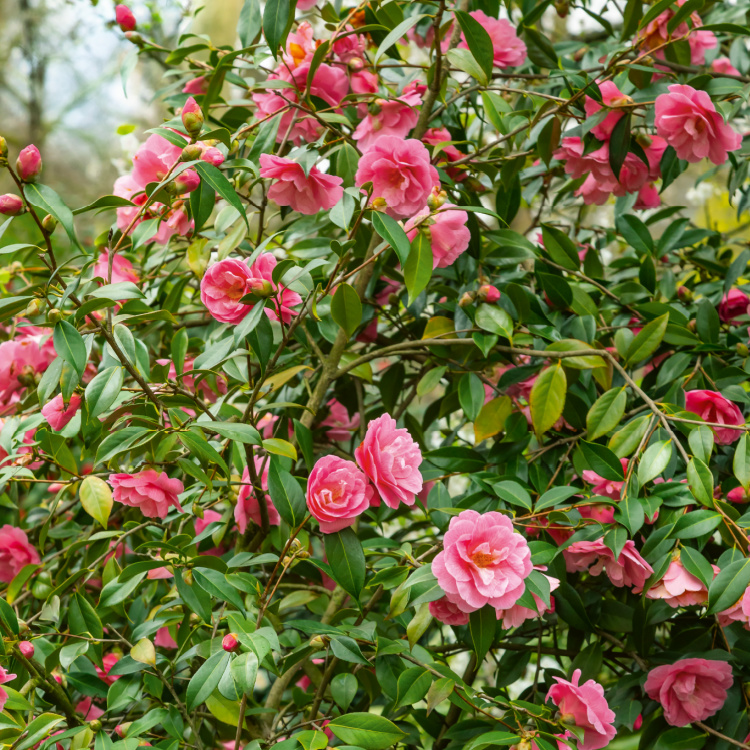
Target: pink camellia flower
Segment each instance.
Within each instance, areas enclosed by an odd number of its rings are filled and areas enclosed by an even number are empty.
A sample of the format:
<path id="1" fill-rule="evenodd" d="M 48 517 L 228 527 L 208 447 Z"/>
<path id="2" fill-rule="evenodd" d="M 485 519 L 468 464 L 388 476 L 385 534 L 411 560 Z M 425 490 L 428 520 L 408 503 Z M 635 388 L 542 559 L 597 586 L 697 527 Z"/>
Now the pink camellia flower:
<path id="1" fill-rule="evenodd" d="M 158 517 L 164 519 L 173 507 L 183 513 L 178 497 L 185 489 L 181 480 L 169 478 L 165 472 L 158 472 L 153 469 L 148 469 L 135 474 L 129 474 L 123 473 L 110 475 L 108 480 L 113 489 L 113 500 L 127 506 L 139 508 L 145 517 Z"/>
<path id="2" fill-rule="evenodd" d="M 470 613 L 488 604 L 497 609 L 507 609 L 513 606 L 523 593 L 525 579 L 532 570 L 530 549 L 524 537 L 514 531 L 512 521 L 502 514 L 494 511 L 482 514 L 472 510 L 464 510 L 457 516 L 452 517 L 443 541 L 443 549 L 432 562 L 432 570 L 445 594 L 461 611 Z"/>
<path id="3" fill-rule="evenodd" d="M 657 208 L 661 205 L 661 201 L 659 192 L 652 182 L 641 188 L 638 192 L 638 196 L 634 208 L 637 210 L 641 210 Z"/>
<path id="4" fill-rule="evenodd" d="M 750 499 L 750 494 L 743 486 L 739 486 L 734 488 L 727 493 L 727 499 L 731 502 L 739 504 L 743 503 L 747 503 Z"/>
<path id="5" fill-rule="evenodd" d="M 19 178 L 24 182 L 31 182 L 38 176 L 42 169 L 42 161 L 40 153 L 36 146 L 32 144 L 23 149 L 19 154 L 16 163 L 16 168 Z"/>
<path id="6" fill-rule="evenodd" d="M 250 268 L 250 276 L 249 291 L 257 287 L 257 282 L 266 282 L 274 292 L 273 300 L 266 304 L 265 313 L 270 319 L 275 321 L 280 318 L 285 324 L 289 324 L 293 316 L 297 314 L 292 308 L 302 304 L 302 298 L 298 293 L 281 285 L 277 285 L 272 278 L 272 273 L 278 262 L 275 256 L 271 253 L 261 253 Z"/>
<path id="7" fill-rule="evenodd" d="M 59 394 L 49 402 L 42 408 L 41 413 L 53 430 L 58 431 L 62 430 L 73 418 L 80 408 L 81 398 L 78 394 L 73 393 L 67 406 L 64 403 L 62 394 Z"/>
<path id="8" fill-rule="evenodd" d="M 736 405 L 727 399 L 719 392 L 707 390 L 694 390 L 686 393 L 686 401 L 685 406 L 686 410 L 697 415 L 706 422 L 717 424 L 732 425 L 744 425 L 745 421 L 741 411 Z M 716 443 L 720 445 L 727 445 L 736 442 L 742 436 L 742 430 L 718 427 L 712 427 Z"/>
<path id="9" fill-rule="evenodd" d="M 675 150 L 677 157 L 692 162 L 698 162 L 708 157 L 714 164 L 721 165 L 727 160 L 729 151 L 740 149 L 743 137 L 726 124 L 706 92 L 696 90 L 689 85 L 675 84 L 669 86 L 669 93 L 659 95 L 655 101 L 655 123 L 658 135 L 666 140 Z"/>
<path id="10" fill-rule="evenodd" d="M 343 30 L 338 32 L 337 36 L 332 41 L 331 46 L 338 59 L 345 63 L 349 63 L 353 61 L 355 65 L 361 65 L 367 45 L 366 37 L 362 34 L 354 33 L 355 29 L 351 25 L 347 25 Z"/>
<path id="11" fill-rule="evenodd" d="M 164 566 L 155 568 L 148 571 L 147 576 L 148 580 L 163 580 L 175 577 L 174 576 L 174 573 L 171 567 Z"/>
<path id="12" fill-rule="evenodd" d="M 0 195 L 0 215 L 9 216 L 16 216 L 20 214 L 24 211 L 24 206 L 23 201 L 19 196 L 12 194 Z"/>
<path id="13" fill-rule="evenodd" d="M 372 499 L 372 505 L 379 505 L 381 498 L 388 507 L 395 509 L 402 502 L 409 506 L 414 505 L 416 496 L 422 489 L 423 482 L 419 467 L 422 461 L 422 455 L 419 447 L 405 428 L 397 428 L 396 420 L 386 413 L 369 422 L 365 438 L 354 453 L 357 464 L 374 485 L 378 493 Z"/>
<path id="14" fill-rule="evenodd" d="M 262 526 L 262 519 L 257 495 L 252 486 L 249 471 L 245 466 L 242 477 L 242 485 L 238 493 L 238 500 L 234 510 L 234 517 L 240 532 L 244 534 L 250 519 L 258 526 Z M 254 464 L 257 477 L 262 491 L 267 492 L 268 488 L 268 479 L 269 463 L 268 459 L 258 456 L 254 456 Z M 266 504 L 269 525 L 274 526 L 280 525 L 281 518 L 269 495 L 265 493 L 264 497 Z"/>
<path id="15" fill-rule="evenodd" d="M 17 675 L 13 673 L 9 673 L 0 665 L 0 685 L 8 683 L 15 679 Z M 4 710 L 5 703 L 7 702 L 8 696 L 7 692 L 0 686 L 0 711 Z"/>
<path id="16" fill-rule="evenodd" d="M 300 23 L 295 31 L 290 32 L 287 38 L 285 53 L 283 56 L 283 61 L 288 68 L 296 68 L 306 62 L 310 62 L 312 59 L 317 46 L 314 36 L 312 27 L 307 21 Z"/>
<path id="17" fill-rule="evenodd" d="M 203 95 L 207 93 L 208 89 L 208 82 L 206 76 L 199 76 L 188 81 L 182 89 L 182 93 L 193 95 Z"/>
<path id="18" fill-rule="evenodd" d="M 731 63 L 730 59 L 727 57 L 720 57 L 713 60 L 710 67 L 711 71 L 722 75 L 737 76 L 741 76 L 741 74 Z"/>
<path id="19" fill-rule="evenodd" d="M 50 329 L 42 329 L 30 326 L 18 329 L 14 339 L 0 343 L 0 414 L 12 411 L 30 381 L 36 374 L 43 373 L 56 356 Z"/>
<path id="20" fill-rule="evenodd" d="M 517 35 L 516 29 L 507 19 L 495 19 L 478 10 L 469 14 L 488 32 L 493 46 L 493 63 L 495 67 L 503 68 L 519 66 L 527 59 L 527 49 L 525 44 Z M 462 35 L 462 40 L 458 47 L 469 49 L 468 45 Z M 446 35 L 450 39 L 450 32 Z"/>
<path id="21" fill-rule="evenodd" d="M 135 30 L 137 24 L 135 16 L 129 7 L 123 4 L 118 4 L 115 8 L 115 18 L 116 22 L 123 32 L 126 32 Z"/>
<path id="22" fill-rule="evenodd" d="M 672 726 L 682 727 L 697 721 L 703 721 L 718 712 L 726 701 L 727 692 L 733 683 L 732 669 L 728 662 L 698 658 L 686 658 L 669 665 L 659 666 L 649 672 L 644 688 L 649 697 L 661 704 L 664 710 L 664 719 Z"/>
<path id="23" fill-rule="evenodd" d="M 218 512 L 211 509 L 207 509 L 203 511 L 203 519 L 196 517 L 194 520 L 194 524 L 196 536 L 201 534 L 213 523 L 221 521 L 222 517 L 221 513 Z"/>
<path id="24" fill-rule="evenodd" d="M 378 99 L 374 102 L 378 109 L 377 113 L 369 113 L 365 118 L 361 120 L 354 132 L 353 137 L 362 151 L 369 149 L 380 138 L 384 136 L 394 136 L 401 139 L 405 138 L 418 121 L 418 114 L 409 98 L 403 97 L 392 100 Z"/>
<path id="25" fill-rule="evenodd" d="M 359 186 L 371 181 L 373 185 L 373 198 L 382 198 L 386 203 L 386 212 L 396 219 L 410 218 L 425 206 L 433 188 L 439 185 L 438 171 L 430 162 L 429 152 L 420 141 L 413 139 L 404 139 L 393 136 L 382 136 L 361 156 L 354 183 Z"/>
<path id="26" fill-rule="evenodd" d="M 649 589 L 646 593 L 647 598 L 656 600 L 661 598 L 674 608 L 705 604 L 708 600 L 708 591 L 705 584 L 686 570 L 679 559 L 672 561 L 663 578 Z M 719 568 L 713 564 L 714 576 L 719 573 Z M 632 593 L 640 593 L 640 589 L 634 589 Z"/>
<path id="27" fill-rule="evenodd" d="M 431 601 L 428 606 L 431 615 L 436 619 L 445 624 L 455 626 L 459 626 L 468 624 L 470 619 L 469 613 L 464 612 L 446 596 L 437 600 Z"/>
<path id="28" fill-rule="evenodd" d="M 87 696 L 80 701 L 75 707 L 76 712 L 82 715 L 85 721 L 94 721 L 101 718 L 105 712 L 93 703 L 93 699 Z"/>
<path id="29" fill-rule="evenodd" d="M 734 622 L 740 622 L 744 624 L 745 629 L 750 630 L 750 586 L 743 593 L 736 603 L 727 609 L 716 614 L 720 627 L 728 627 Z"/>
<path id="30" fill-rule="evenodd" d="M 209 267 L 201 282 L 201 300 L 213 317 L 218 321 L 235 325 L 241 322 L 250 311 L 253 306 L 238 301 L 249 292 L 248 286 L 251 275 L 250 270 L 246 263 L 236 258 L 226 258 Z"/>
<path id="31" fill-rule="evenodd" d="M 40 557 L 36 549 L 29 543 L 27 535 L 22 529 L 6 524 L 0 528 L 0 581 L 8 583 L 13 580 L 16 574 L 27 565 L 41 563 Z"/>
<path id="32" fill-rule="evenodd" d="M 465 165 L 452 166 L 448 166 L 449 163 L 461 160 L 465 155 L 455 146 L 450 143 L 453 139 L 449 131 L 445 128 L 432 128 L 427 130 L 422 138 L 423 143 L 437 146 L 441 144 L 446 144 L 441 146 L 439 153 L 433 157 L 437 165 L 443 167 L 451 178 L 456 181 L 466 180 L 467 174 L 465 170 Z"/>
<path id="33" fill-rule="evenodd" d="M 205 147 L 201 155 L 201 160 L 216 166 L 220 166 L 224 162 L 225 158 L 224 154 L 217 148 L 212 146 Z"/>
<path id="34" fill-rule="evenodd" d="M 335 206 L 343 195 L 342 178 L 323 173 L 316 166 L 312 166 L 307 175 L 301 165 L 290 159 L 264 153 L 260 157 L 260 177 L 277 180 L 268 190 L 268 198 L 281 206 L 289 206 L 297 212 L 311 216 L 322 210 L 329 210 Z"/>
<path id="35" fill-rule="evenodd" d="M 126 282 L 139 283 L 139 278 L 132 264 L 128 259 L 118 253 L 114 257 L 112 271 L 111 283 L 119 283 Z M 108 279 L 108 267 L 109 255 L 106 249 L 101 252 L 93 269 L 94 276 L 98 277 L 106 282 Z"/>
<path id="36" fill-rule="evenodd" d="M 537 607 L 533 610 L 518 603 L 516 603 L 510 607 L 505 609 L 496 609 L 496 613 L 497 619 L 502 621 L 502 625 L 503 629 L 511 629 L 519 626 L 528 620 L 542 617 L 547 611 L 554 612 L 555 608 L 554 603 L 554 599 L 550 597 L 550 606 L 548 607 L 540 597 L 533 593 L 531 594 Z M 549 583 L 551 592 L 555 590 L 559 587 L 560 583 L 558 579 L 544 575 Z M 535 567 L 539 570 L 547 570 L 543 567 Z"/>
<path id="37" fill-rule="evenodd" d="M 468 247 L 470 239 L 470 231 L 467 226 L 468 216 L 466 212 L 449 203 L 445 203 L 437 211 L 433 212 L 426 206 L 405 223 L 404 229 L 411 243 L 415 238 L 420 226 L 425 228 L 430 238 L 433 258 L 433 268 L 439 267 L 444 268 L 453 264 L 457 259 Z M 426 217 L 431 217 L 425 221 L 420 221 Z"/>
<path id="38" fill-rule="evenodd" d="M 637 551 L 632 540 L 627 540 L 617 560 L 602 539 L 591 541 L 583 541 L 575 542 L 563 551 L 567 571 L 572 573 L 587 570 L 592 576 L 599 576 L 604 570 L 614 586 L 619 587 L 625 586 L 642 588 L 645 582 L 653 572 L 652 568 Z"/>
<path id="39" fill-rule="evenodd" d="M 602 477 L 592 470 L 586 470 L 582 472 L 583 480 L 592 485 L 591 491 L 593 495 L 605 497 L 619 501 L 621 497 L 621 492 L 625 483 L 624 481 L 608 480 Z M 628 459 L 622 458 L 620 460 L 624 474 L 627 474 L 628 463 Z"/>
<path id="40" fill-rule="evenodd" d="M 154 645 L 158 647 L 174 649 L 179 646 L 172 636 L 168 627 L 164 626 L 158 629 L 154 638 Z"/>
<path id="41" fill-rule="evenodd" d="M 318 459 L 310 474 L 306 495 L 308 510 L 319 523 L 322 532 L 326 534 L 336 532 L 353 525 L 355 519 L 370 507 L 374 491 L 367 478 L 359 469 L 355 463 L 333 455 L 328 455 Z"/>
<path id="42" fill-rule="evenodd" d="M 95 665 L 95 668 L 97 676 L 108 685 L 112 685 L 115 681 L 119 679 L 120 675 L 114 675 L 110 676 L 110 672 L 115 665 L 121 658 L 118 654 L 110 653 L 102 657 L 103 669 Z"/>
<path id="43" fill-rule="evenodd" d="M 601 104 L 587 95 L 584 106 L 587 117 L 591 117 L 601 110 L 603 106 L 611 110 L 604 120 L 590 130 L 598 140 L 605 141 L 609 139 L 615 126 L 625 113 L 626 109 L 621 108 L 626 104 L 632 104 L 632 98 L 622 93 L 612 81 L 606 81 L 599 84 L 599 88 L 602 100 Z"/>
<path id="44" fill-rule="evenodd" d="M 296 9 L 305 11 L 314 8 L 317 4 L 318 0 L 297 0 Z"/>
<path id="45" fill-rule="evenodd" d="M 723 322 L 730 323 L 734 323 L 737 318 L 743 315 L 746 315 L 750 304 L 750 297 L 740 289 L 732 288 L 729 292 L 722 297 L 717 309 L 720 318 Z"/>
<path id="46" fill-rule="evenodd" d="M 352 417 L 350 417 L 346 407 L 334 398 L 328 401 L 329 415 L 321 422 L 321 426 L 328 427 L 326 434 L 329 439 L 335 441 L 344 441 L 350 439 L 353 432 L 359 429 L 360 421 L 360 416 L 358 412 Z"/>
<path id="47" fill-rule="evenodd" d="M 603 687 L 594 680 L 589 680 L 580 686 L 581 669 L 573 671 L 572 680 L 568 681 L 558 677 L 553 678 L 558 684 L 551 687 L 545 699 L 550 700 L 559 708 L 563 723 L 571 723 L 584 730 L 584 738 L 578 743 L 579 750 L 597 750 L 606 746 L 617 734 L 613 724 L 616 715 L 609 707 L 604 695 Z"/>
<path id="48" fill-rule="evenodd" d="M 172 167 L 179 159 L 182 153 L 182 148 L 173 144 L 158 134 L 152 134 L 140 147 L 133 158 L 133 167 L 132 176 L 142 190 L 147 184 L 164 180 Z"/>
<path id="49" fill-rule="evenodd" d="M 691 54 L 691 64 L 696 65 L 702 65 L 705 61 L 705 54 L 707 50 L 715 48 L 717 44 L 717 40 L 713 32 L 700 29 L 702 22 L 701 16 L 694 12 L 689 15 L 692 28 L 684 20 L 673 29 L 669 29 L 669 23 L 675 14 L 674 10 L 670 8 L 648 23 L 638 34 L 638 39 L 644 46 L 653 51 L 653 55 L 659 59 L 665 59 L 665 43 L 671 39 L 683 38 L 687 36 Z M 687 0 L 677 0 L 676 6 L 681 7 Z"/>

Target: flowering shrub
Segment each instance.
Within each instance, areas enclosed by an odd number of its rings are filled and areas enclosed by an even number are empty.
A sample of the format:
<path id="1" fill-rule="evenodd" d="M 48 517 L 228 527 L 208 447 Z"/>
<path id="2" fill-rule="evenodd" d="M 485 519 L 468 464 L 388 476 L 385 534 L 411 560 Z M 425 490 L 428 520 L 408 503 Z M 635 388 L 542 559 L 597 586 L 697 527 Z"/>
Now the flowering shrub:
<path id="1" fill-rule="evenodd" d="M 405 3 L 244 0 L 235 49 L 187 33 L 170 49 L 149 40 L 148 19 L 119 4 L 113 18 L 139 54 L 164 61 L 166 120 L 149 131 L 110 194 L 68 207 L 64 185 L 46 184 L 42 153 L 32 144 L 13 154 L 0 137 L 0 166 L 16 188 L 0 198 L 1 234 L 22 226 L 34 240 L 1 247 L 13 263 L 0 307 L 0 595 L 0 740 L 16 750 L 161 748 L 283 750 L 510 747 L 517 750 L 749 748 L 750 664 L 750 445 L 745 418 L 750 398 L 748 247 L 741 230 L 706 227 L 682 203 L 696 181 L 725 186 L 739 217 L 750 201 L 742 134 L 748 120 L 747 4 L 629 0 L 604 17 L 584 2 L 572 8 L 594 27 L 579 36 L 563 32 L 567 1 Z"/>

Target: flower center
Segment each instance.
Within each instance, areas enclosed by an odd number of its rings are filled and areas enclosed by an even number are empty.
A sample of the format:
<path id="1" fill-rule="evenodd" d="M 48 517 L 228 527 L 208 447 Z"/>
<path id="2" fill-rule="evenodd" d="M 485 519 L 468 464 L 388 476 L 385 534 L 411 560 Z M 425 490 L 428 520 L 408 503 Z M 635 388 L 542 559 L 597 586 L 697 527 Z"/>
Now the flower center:
<path id="1" fill-rule="evenodd" d="M 494 561 L 494 556 L 491 552 L 483 551 L 477 551 L 472 554 L 472 561 L 480 568 L 486 568 L 492 565 Z"/>

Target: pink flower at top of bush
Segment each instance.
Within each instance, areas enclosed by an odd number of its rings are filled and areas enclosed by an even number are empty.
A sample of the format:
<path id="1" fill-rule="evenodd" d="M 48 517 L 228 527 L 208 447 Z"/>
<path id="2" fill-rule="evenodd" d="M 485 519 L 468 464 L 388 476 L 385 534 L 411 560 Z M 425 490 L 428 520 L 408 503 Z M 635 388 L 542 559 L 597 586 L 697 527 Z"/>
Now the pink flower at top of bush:
<path id="1" fill-rule="evenodd" d="M 354 462 L 332 455 L 320 457 L 315 464 L 310 474 L 307 487 L 306 497 L 308 510 L 319 523 L 323 534 L 333 533 L 353 525 L 357 517 L 367 510 L 370 506 L 374 491 L 367 478 Z"/>
<path id="2" fill-rule="evenodd" d="M 463 611 L 446 596 L 430 602 L 428 607 L 431 615 L 436 619 L 445 624 L 453 626 L 459 626 L 468 624 L 470 619 L 469 613 Z"/>
<path id="3" fill-rule="evenodd" d="M 159 647 L 173 649 L 177 648 L 178 644 L 171 635 L 168 627 L 164 626 L 158 629 L 154 637 L 154 646 Z"/>
<path id="4" fill-rule="evenodd" d="M 571 682 L 555 676 L 556 683 L 549 690 L 545 700 L 551 700 L 558 708 L 565 723 L 569 722 L 584 730 L 583 740 L 578 743 L 579 750 L 597 750 L 606 746 L 617 734 L 613 724 L 616 715 L 609 707 L 604 695 L 603 687 L 593 679 L 579 685 L 581 670 L 577 669 L 573 673 Z"/>
<path id="5" fill-rule="evenodd" d="M 0 581 L 8 583 L 13 580 L 16 574 L 28 564 L 41 564 L 41 559 L 37 551 L 28 540 L 27 534 L 20 528 L 7 524 L 0 527 Z"/>
<path id="6" fill-rule="evenodd" d="M 741 74 L 732 64 L 728 57 L 720 57 L 713 60 L 710 67 L 710 70 L 715 73 L 732 76 L 740 76 Z"/>
<path id="7" fill-rule="evenodd" d="M 181 92 L 191 95 L 203 95 L 207 93 L 208 89 L 208 81 L 206 76 L 201 76 L 188 80 Z"/>
<path id="8" fill-rule="evenodd" d="M 181 480 L 169 478 L 165 472 L 158 472 L 153 469 L 148 469 L 135 474 L 118 473 L 110 475 L 108 480 L 113 489 L 113 500 L 129 507 L 139 508 L 144 516 L 152 518 L 157 517 L 165 519 L 172 506 L 183 513 L 178 497 L 184 490 L 184 486 Z"/>
<path id="9" fill-rule="evenodd" d="M 149 183 L 160 182 L 166 177 L 170 169 L 180 158 L 183 149 L 173 144 L 158 134 L 152 134 L 138 150 L 133 158 L 133 164 L 132 177 L 142 189 Z"/>
<path id="10" fill-rule="evenodd" d="M 8 683 L 15 679 L 17 675 L 13 673 L 9 673 L 0 665 L 0 685 Z M 3 710 L 8 698 L 7 692 L 0 686 L 0 711 Z"/>
<path id="11" fill-rule="evenodd" d="M 625 586 L 642 588 L 645 582 L 653 572 L 652 568 L 637 551 L 632 540 L 627 540 L 617 560 L 611 550 L 602 539 L 592 541 L 583 541 L 575 542 L 563 551 L 567 571 L 571 573 L 587 570 L 592 576 L 599 576 L 604 570 L 614 586 L 619 587 Z"/>
<path id="12" fill-rule="evenodd" d="M 111 283 L 118 283 L 127 282 L 138 283 L 139 278 L 131 262 L 126 258 L 119 254 L 115 254 L 113 261 Z M 108 271 L 109 253 L 105 248 L 100 254 L 94 267 L 93 272 L 94 276 L 99 277 L 106 283 L 108 279 Z"/>
<path id="13" fill-rule="evenodd" d="M 584 481 L 592 485 L 591 490 L 592 495 L 605 497 L 619 501 L 621 497 L 621 492 L 625 482 L 616 480 L 609 480 L 602 477 L 592 470 L 583 470 L 582 477 Z M 622 466 L 623 473 L 626 474 L 628 467 L 628 459 L 621 457 L 620 462 Z"/>
<path id="14" fill-rule="evenodd" d="M 135 30 L 137 24 L 135 16 L 129 7 L 123 4 L 118 4 L 115 8 L 115 21 L 123 32 L 131 31 Z"/>
<path id="15" fill-rule="evenodd" d="M 73 418 L 80 408 L 81 398 L 78 394 L 73 393 L 67 406 L 64 403 L 62 394 L 58 394 L 41 409 L 41 413 L 53 430 L 58 431 L 62 430 Z"/>
<path id="16" fill-rule="evenodd" d="M 421 491 L 423 482 L 419 467 L 422 461 L 421 450 L 406 429 L 397 427 L 396 420 L 386 413 L 368 423 L 365 438 L 354 452 L 356 462 L 375 487 L 377 493 L 372 500 L 373 505 L 379 505 L 381 498 L 388 507 L 395 509 L 401 502 L 409 506 L 414 505 L 417 493 Z"/>
<path id="17" fill-rule="evenodd" d="M 425 228 L 430 237 L 433 260 L 433 268 L 439 267 L 444 268 L 453 264 L 457 259 L 468 247 L 470 239 L 470 231 L 466 225 L 468 220 L 468 213 L 449 203 L 445 203 L 437 211 L 433 212 L 426 206 L 405 223 L 404 229 L 411 243 L 414 239 L 420 227 Z"/>
<path id="18" fill-rule="evenodd" d="M 748 314 L 748 307 L 750 304 L 750 297 L 743 291 L 737 288 L 731 288 L 728 293 L 723 296 L 718 306 L 717 310 L 720 318 L 723 322 L 730 323 L 734 323 L 738 317 Z"/>
<path id="19" fill-rule="evenodd" d="M 312 216 L 322 210 L 329 210 L 335 206 L 343 195 L 342 178 L 323 173 L 316 166 L 312 166 L 307 175 L 301 165 L 289 159 L 269 154 L 260 155 L 260 177 L 276 180 L 267 191 L 268 198 L 281 206 L 289 206 L 297 212 Z"/>
<path id="20" fill-rule="evenodd" d="M 354 132 L 353 138 L 359 142 L 358 147 L 363 151 L 369 149 L 380 138 L 384 136 L 393 136 L 404 139 L 416 124 L 418 119 L 418 115 L 414 108 L 401 98 L 391 100 L 377 99 L 376 104 L 379 111 L 375 113 L 368 113 L 365 118 L 361 120 Z"/>
<path id="21" fill-rule="evenodd" d="M 120 675 L 114 675 L 110 676 L 110 672 L 115 665 L 121 658 L 118 654 L 110 653 L 102 657 L 103 669 L 95 665 L 95 668 L 97 676 L 108 685 L 112 685 L 115 681 L 119 679 Z"/>
<path id="22" fill-rule="evenodd" d="M 725 123 L 722 117 L 717 111 L 709 95 L 704 91 L 698 91 L 688 85 L 674 84 L 669 87 L 669 93 L 659 95 L 655 102 L 655 123 L 658 135 L 666 140 L 668 144 L 674 148 L 678 158 L 692 162 L 698 162 L 708 157 L 716 165 L 722 165 L 728 158 L 728 152 L 740 149 L 743 137 Z"/>
<path id="23" fill-rule="evenodd" d="M 527 58 L 527 49 L 525 43 L 518 37 L 517 32 L 513 25 L 506 19 L 496 19 L 486 15 L 483 11 L 477 10 L 469 13 L 489 34 L 493 48 L 493 67 L 504 68 L 521 66 Z M 470 49 L 463 36 L 459 46 L 465 49 Z M 447 33 L 448 39 L 451 33 Z"/>
<path id="24" fill-rule="evenodd" d="M 238 499 L 234 511 L 234 517 L 240 532 L 244 535 L 249 519 L 259 526 L 263 525 L 259 502 L 255 491 L 251 484 L 251 480 L 249 471 L 246 466 L 242 475 L 242 485 L 238 493 Z M 268 492 L 268 482 L 269 462 L 267 458 L 255 455 L 254 460 L 255 472 L 263 492 Z M 280 525 L 281 518 L 269 495 L 264 494 L 268 516 L 268 523 L 272 526 Z"/>
<path id="25" fill-rule="evenodd" d="M 532 569 L 530 549 L 524 537 L 514 531 L 512 521 L 502 514 L 494 511 L 482 514 L 472 510 L 464 510 L 457 516 L 453 516 L 443 540 L 443 549 L 432 562 L 432 569 L 440 587 L 454 604 L 463 612 L 475 611 L 488 604 L 497 609 L 507 609 L 513 606 L 523 593 L 525 585 L 524 581 Z"/>
<path id="26" fill-rule="evenodd" d="M 401 219 L 412 217 L 425 206 L 432 191 L 439 183 L 437 170 L 430 162 L 429 152 L 420 141 L 413 139 L 404 139 L 393 136 L 383 136 L 361 155 L 355 179 L 356 186 L 369 182 L 373 184 L 373 198 L 382 198 L 386 204 L 386 212 L 394 218 Z"/>
<path id="27" fill-rule="evenodd" d="M 649 589 L 646 593 L 647 598 L 656 600 L 661 599 L 674 608 L 705 604 L 708 600 L 708 591 L 705 584 L 686 570 L 679 559 L 671 562 L 663 578 Z M 719 572 L 718 566 L 712 565 L 714 576 Z M 639 589 L 634 589 L 634 593 L 640 593 Z"/>
<path id="28" fill-rule="evenodd" d="M 241 322 L 253 306 L 238 301 L 249 292 L 248 284 L 252 275 L 249 268 L 245 262 L 236 258 L 226 258 L 209 267 L 201 281 L 201 300 L 213 317 L 218 321 L 235 325 Z"/>
<path id="29" fill-rule="evenodd" d="M 42 159 L 39 150 L 35 145 L 31 144 L 20 151 L 19 155 L 16 162 L 16 168 L 19 178 L 24 182 L 31 182 L 39 175 L 42 169 Z"/>
<path id="30" fill-rule="evenodd" d="M 321 422 L 321 426 L 328 427 L 326 434 L 329 439 L 335 441 L 343 441 L 348 440 L 352 437 L 352 433 L 359 429 L 360 421 L 360 416 L 357 411 L 351 418 L 345 406 L 333 397 L 328 403 L 329 412 L 327 417 Z"/>
<path id="31" fill-rule="evenodd" d="M 726 701 L 727 692 L 733 683 L 732 668 L 727 662 L 700 658 L 686 658 L 669 665 L 662 665 L 650 671 L 644 686 L 644 690 L 650 698 L 657 701 L 664 708 L 664 717 L 669 725 L 681 727 L 697 721 L 703 721 L 718 712 Z"/>
<path id="32" fill-rule="evenodd" d="M 744 425 L 745 421 L 741 411 L 736 405 L 727 399 L 719 392 L 707 390 L 694 390 L 686 393 L 686 401 L 685 406 L 686 410 L 695 414 L 708 423 L 727 425 Z M 727 445 L 736 442 L 742 435 L 742 430 L 718 427 L 712 427 L 715 438 L 715 442 L 719 445 Z"/>
<path id="33" fill-rule="evenodd" d="M 496 613 L 497 619 L 502 621 L 502 625 L 503 629 L 510 629 L 521 625 L 528 620 L 542 617 L 547 611 L 554 612 L 555 608 L 554 603 L 554 598 L 550 597 L 550 606 L 548 607 L 541 598 L 532 592 L 532 596 L 536 605 L 536 609 L 531 609 L 522 605 L 517 602 L 510 607 L 505 609 L 496 609 Z M 560 584 L 559 580 L 544 574 L 550 586 L 550 592 L 556 590 Z M 541 568 L 537 567 L 538 570 L 546 570 L 546 568 Z"/>
<path id="34" fill-rule="evenodd" d="M 604 120 L 590 130 L 598 140 L 604 141 L 609 139 L 615 126 L 627 111 L 621 106 L 633 102 L 632 98 L 622 93 L 613 81 L 603 81 L 599 86 L 602 102 L 598 102 L 590 96 L 586 96 L 584 106 L 587 117 L 591 117 L 605 107 L 610 110 Z"/>

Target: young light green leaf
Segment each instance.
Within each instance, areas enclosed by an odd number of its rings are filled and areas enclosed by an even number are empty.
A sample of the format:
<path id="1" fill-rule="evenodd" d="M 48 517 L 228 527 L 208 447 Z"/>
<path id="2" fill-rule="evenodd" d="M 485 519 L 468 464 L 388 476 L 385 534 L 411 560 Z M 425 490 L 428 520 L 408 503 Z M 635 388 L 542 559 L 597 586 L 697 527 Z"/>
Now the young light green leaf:
<path id="1" fill-rule="evenodd" d="M 102 527 L 107 528 L 108 519 L 113 505 L 113 495 L 110 487 L 105 481 L 98 477 L 94 476 L 87 476 L 81 483 L 79 492 L 82 506 L 87 514 L 99 522 Z"/>
<path id="2" fill-rule="evenodd" d="M 547 368 L 539 375 L 531 390 L 530 399 L 531 414 L 533 427 L 538 435 L 542 435 L 556 423 L 562 414 L 565 403 L 567 386 L 567 381 L 565 373 L 561 365 L 557 364 Z"/>

